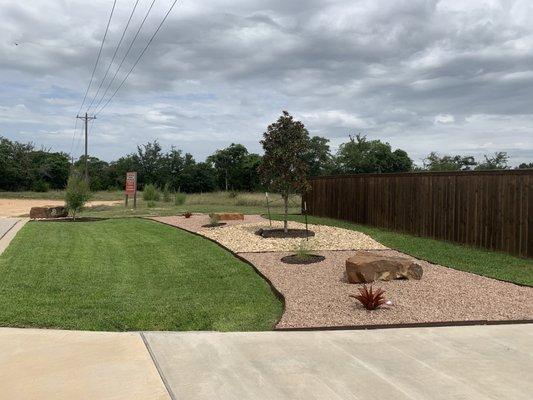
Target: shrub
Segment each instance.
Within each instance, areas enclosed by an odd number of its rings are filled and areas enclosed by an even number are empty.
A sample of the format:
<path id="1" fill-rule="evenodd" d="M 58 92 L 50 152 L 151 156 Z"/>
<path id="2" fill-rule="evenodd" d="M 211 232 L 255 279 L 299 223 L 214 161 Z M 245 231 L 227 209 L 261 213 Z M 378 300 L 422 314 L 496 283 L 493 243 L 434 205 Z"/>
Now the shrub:
<path id="1" fill-rule="evenodd" d="M 383 295 L 385 291 L 378 287 L 374 293 L 372 285 L 368 288 L 367 285 L 364 285 L 363 288 L 359 288 L 360 294 L 356 295 L 349 295 L 356 299 L 368 310 L 373 310 L 378 308 L 382 305 L 386 303 L 386 301 Z"/>
<path id="2" fill-rule="evenodd" d="M 187 197 L 185 193 L 178 192 L 175 196 L 175 205 L 183 205 L 185 202 Z"/>
<path id="3" fill-rule="evenodd" d="M 146 201 L 159 201 L 160 199 L 160 195 L 156 188 L 153 184 L 148 184 L 144 187 L 143 194 L 143 199 Z"/>
<path id="4" fill-rule="evenodd" d="M 311 254 L 308 242 L 307 240 L 302 240 L 295 250 L 295 255 L 298 260 L 306 261 L 307 260 L 311 257 Z"/>
<path id="5" fill-rule="evenodd" d="M 210 225 L 215 226 L 219 224 L 219 216 L 216 214 L 209 214 L 210 224 Z"/>
<path id="6" fill-rule="evenodd" d="M 66 190 L 65 201 L 66 206 L 69 212 L 72 216 L 75 221 L 76 218 L 76 214 L 83 209 L 83 207 L 90 198 L 90 192 L 88 183 L 83 179 L 79 173 L 75 172 L 69 177 Z"/>
<path id="7" fill-rule="evenodd" d="M 162 194 L 163 194 L 163 201 L 168 203 L 169 202 L 171 201 L 171 195 L 170 188 L 170 184 L 167 182 L 164 186 Z"/>
<path id="8" fill-rule="evenodd" d="M 189 219 L 187 218 L 191 218 L 192 214 L 191 212 L 187 211 L 188 212 L 184 212 L 182 215 L 186 218 Z"/>
<path id="9" fill-rule="evenodd" d="M 150 208 L 154 208 L 156 205 L 157 204 L 153 201 L 148 201 L 147 203 L 147 207 Z"/>
<path id="10" fill-rule="evenodd" d="M 50 187 L 48 183 L 42 180 L 39 180 L 35 182 L 33 186 L 33 191 L 38 192 L 44 193 L 49 191 Z"/>

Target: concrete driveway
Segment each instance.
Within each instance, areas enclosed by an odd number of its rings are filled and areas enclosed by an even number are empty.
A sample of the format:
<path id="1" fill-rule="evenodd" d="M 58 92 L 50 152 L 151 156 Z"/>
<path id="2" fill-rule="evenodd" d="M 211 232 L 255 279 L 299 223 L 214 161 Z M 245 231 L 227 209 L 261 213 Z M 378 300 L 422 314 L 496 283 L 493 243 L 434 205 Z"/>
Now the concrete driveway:
<path id="1" fill-rule="evenodd" d="M 498 399 L 529 400 L 533 391 L 533 324 L 513 325 L 395 329 L 360 331 L 228 333 L 195 332 L 177 333 L 103 333 L 0 328 L 0 399 L 177 399 L 255 399 L 363 399 L 378 398 L 399 400 L 404 399 Z"/>

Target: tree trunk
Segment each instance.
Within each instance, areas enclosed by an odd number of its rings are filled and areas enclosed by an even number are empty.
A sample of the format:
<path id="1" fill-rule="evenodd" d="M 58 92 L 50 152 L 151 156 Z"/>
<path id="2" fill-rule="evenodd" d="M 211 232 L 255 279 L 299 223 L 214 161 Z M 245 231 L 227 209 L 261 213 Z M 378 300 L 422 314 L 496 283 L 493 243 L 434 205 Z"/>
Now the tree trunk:
<path id="1" fill-rule="evenodd" d="M 228 190 L 228 172 L 226 169 L 225 174 L 225 189 L 227 193 Z"/>
<path id="2" fill-rule="evenodd" d="M 284 207 L 284 231 L 287 235 L 288 231 L 288 195 L 283 195 Z"/>

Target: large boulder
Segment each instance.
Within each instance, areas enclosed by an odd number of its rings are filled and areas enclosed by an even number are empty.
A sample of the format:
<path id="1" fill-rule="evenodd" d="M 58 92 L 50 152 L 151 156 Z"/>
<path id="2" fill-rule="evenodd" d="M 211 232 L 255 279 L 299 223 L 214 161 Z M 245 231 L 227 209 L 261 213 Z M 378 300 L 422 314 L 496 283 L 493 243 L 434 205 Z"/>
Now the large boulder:
<path id="1" fill-rule="evenodd" d="M 45 206 L 43 207 L 32 207 L 30 211 L 30 218 L 35 219 L 42 219 L 59 218 L 68 217 L 68 209 L 63 206 Z"/>
<path id="2" fill-rule="evenodd" d="M 349 283 L 369 283 L 377 280 L 388 281 L 394 279 L 411 279 L 420 280 L 423 273 L 422 265 L 415 260 L 406 257 L 392 256 L 388 256 L 378 252 L 358 251 L 354 256 L 349 258 L 346 262 L 346 272 Z"/>
<path id="3" fill-rule="evenodd" d="M 210 213 L 212 214 L 208 214 L 212 217 L 217 217 L 219 221 L 238 220 L 244 220 L 244 215 L 241 213 Z"/>

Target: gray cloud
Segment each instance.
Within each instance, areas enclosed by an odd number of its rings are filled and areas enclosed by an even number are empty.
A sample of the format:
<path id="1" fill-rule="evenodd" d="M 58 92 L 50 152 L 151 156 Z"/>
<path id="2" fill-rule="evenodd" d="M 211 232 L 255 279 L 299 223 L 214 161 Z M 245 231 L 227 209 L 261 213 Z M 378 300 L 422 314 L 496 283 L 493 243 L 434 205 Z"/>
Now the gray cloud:
<path id="1" fill-rule="evenodd" d="M 242 142 L 252 150 L 260 151 L 258 140 L 268 124 L 285 108 L 303 121 L 312 133 L 329 137 L 335 147 L 344 141 L 350 133 L 362 132 L 407 150 L 417 162 L 432 150 L 477 155 L 503 150 L 511 153 L 513 164 L 533 159 L 533 104 L 531 97 L 533 86 L 533 5 L 528 0 L 431 0 L 324 0 L 262 1 L 252 0 L 196 2 L 180 1 L 157 39 L 110 106 L 98 118 L 91 135 L 91 152 L 108 160 L 134 150 L 136 144 L 157 138 L 166 148 L 175 145 L 201 158 L 232 142 Z M 75 114 L 82 100 L 112 2 L 101 0 L 91 2 L 42 0 L 27 2 L 4 0 L 0 13 L 3 23 L 0 27 L 0 135 L 68 152 L 71 147 Z M 120 1 L 96 76 L 99 83 L 134 1 Z M 131 54 L 131 61 L 140 52 L 171 0 L 161 0 L 157 4 Z M 131 26 L 136 27 L 150 2 L 143 0 Z M 77 138 L 74 148 L 78 156 L 81 149 Z"/>

